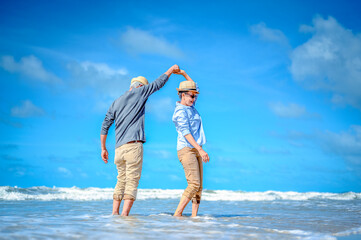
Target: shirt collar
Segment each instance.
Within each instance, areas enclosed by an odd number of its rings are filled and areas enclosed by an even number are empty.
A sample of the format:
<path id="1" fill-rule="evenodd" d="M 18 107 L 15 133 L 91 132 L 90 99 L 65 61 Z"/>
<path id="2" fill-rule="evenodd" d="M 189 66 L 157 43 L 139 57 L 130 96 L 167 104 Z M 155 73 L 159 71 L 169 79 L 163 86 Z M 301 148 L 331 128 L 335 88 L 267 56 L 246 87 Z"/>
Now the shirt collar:
<path id="1" fill-rule="evenodd" d="M 191 106 L 187 106 L 180 103 L 180 101 L 177 101 L 176 103 L 176 107 L 189 108 L 194 108 L 194 104 Z"/>

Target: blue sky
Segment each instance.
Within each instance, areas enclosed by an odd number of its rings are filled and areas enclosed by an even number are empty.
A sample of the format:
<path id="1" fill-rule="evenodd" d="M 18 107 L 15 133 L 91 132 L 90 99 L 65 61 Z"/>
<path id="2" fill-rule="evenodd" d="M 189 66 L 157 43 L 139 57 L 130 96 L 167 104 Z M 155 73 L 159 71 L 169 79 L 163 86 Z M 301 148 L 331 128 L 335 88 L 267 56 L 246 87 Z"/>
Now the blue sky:
<path id="1" fill-rule="evenodd" d="M 279 190 L 284 191 L 327 191 L 332 192 L 361 191 L 361 15 L 361 4 L 357 1 L 198 1 L 183 1 L 175 3 L 167 1 L 109 1 L 102 3 L 95 1 L 13 1 L 0 3 L 0 77 L 1 81 L 0 130 L 0 184 L 13 186 L 114 187 L 116 179 L 116 169 L 112 161 L 105 166 L 100 157 L 100 128 L 107 109 L 111 102 L 127 90 L 132 77 L 142 75 L 152 82 L 174 64 L 178 64 L 199 84 L 201 92 L 196 105 L 203 119 L 207 142 L 205 148 L 212 160 L 204 166 L 206 189 L 223 189 L 253 191 Z M 146 118 L 146 138 L 144 162 L 140 188 L 185 188 L 186 183 L 182 167 L 177 158 L 176 149 L 176 131 L 171 119 L 177 97 L 175 89 L 183 78 L 172 75 L 168 83 L 148 100 Z M 111 128 L 107 144 L 111 160 L 114 156 L 114 128 Z"/>

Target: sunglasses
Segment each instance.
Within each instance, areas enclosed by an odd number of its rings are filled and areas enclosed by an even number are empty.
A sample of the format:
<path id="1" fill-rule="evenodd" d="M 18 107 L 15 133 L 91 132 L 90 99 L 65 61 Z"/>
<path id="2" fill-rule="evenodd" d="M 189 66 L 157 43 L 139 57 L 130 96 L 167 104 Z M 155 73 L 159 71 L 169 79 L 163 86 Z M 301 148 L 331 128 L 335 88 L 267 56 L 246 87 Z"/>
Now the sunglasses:
<path id="1" fill-rule="evenodd" d="M 194 94 L 185 93 L 185 95 L 187 95 L 193 99 L 198 95 Z"/>

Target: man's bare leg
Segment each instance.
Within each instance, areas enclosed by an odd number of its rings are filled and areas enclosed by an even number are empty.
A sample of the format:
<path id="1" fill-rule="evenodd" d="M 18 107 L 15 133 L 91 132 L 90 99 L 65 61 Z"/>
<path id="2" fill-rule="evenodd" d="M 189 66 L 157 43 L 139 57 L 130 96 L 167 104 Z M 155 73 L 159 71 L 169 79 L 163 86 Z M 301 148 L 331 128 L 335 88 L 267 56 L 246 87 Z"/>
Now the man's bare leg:
<path id="1" fill-rule="evenodd" d="M 199 203 L 192 203 L 192 217 L 196 217 L 198 212 L 199 207 Z"/>
<path id="2" fill-rule="evenodd" d="M 126 199 L 128 200 L 124 200 L 123 210 L 121 216 L 128 216 L 132 206 L 134 202 L 134 200 L 132 200 Z"/>
<path id="3" fill-rule="evenodd" d="M 112 215 L 119 215 L 119 208 L 121 203 L 121 199 L 119 202 L 119 200 L 115 200 L 114 198 L 113 203 L 113 210 Z"/>
<path id="4" fill-rule="evenodd" d="M 184 196 L 182 196 L 178 206 L 173 216 L 178 216 L 176 217 L 182 216 L 182 214 L 184 210 L 188 203 L 189 203 L 190 199 Z"/>

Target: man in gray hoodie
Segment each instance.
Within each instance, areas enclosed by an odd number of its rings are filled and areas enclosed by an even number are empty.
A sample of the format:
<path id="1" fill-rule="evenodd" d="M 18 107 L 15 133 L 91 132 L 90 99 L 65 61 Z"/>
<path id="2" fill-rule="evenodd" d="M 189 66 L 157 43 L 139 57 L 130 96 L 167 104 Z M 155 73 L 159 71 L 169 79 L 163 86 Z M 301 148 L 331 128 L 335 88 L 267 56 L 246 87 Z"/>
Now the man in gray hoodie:
<path id="1" fill-rule="evenodd" d="M 114 190 L 113 199 L 113 215 L 119 215 L 120 202 L 124 199 L 124 204 L 121 216 L 128 216 L 131 208 L 136 198 L 138 185 L 141 174 L 143 158 L 143 143 L 146 143 L 144 128 L 145 105 L 149 96 L 164 86 L 172 73 L 178 73 L 180 70 L 178 65 L 175 65 L 170 68 L 156 80 L 149 84 L 146 78 L 140 76 L 132 79 L 130 89 L 112 103 L 104 119 L 101 130 L 101 143 L 102 151 L 101 155 L 104 162 L 108 163 L 108 152 L 106 148 L 106 140 L 109 128 L 115 122 L 116 143 L 115 148 L 115 157 L 114 162 L 118 169 L 117 183 Z"/>

